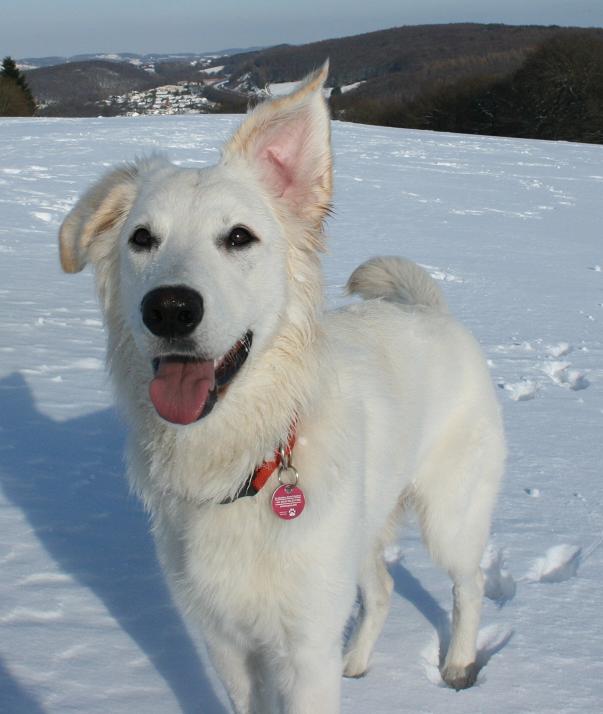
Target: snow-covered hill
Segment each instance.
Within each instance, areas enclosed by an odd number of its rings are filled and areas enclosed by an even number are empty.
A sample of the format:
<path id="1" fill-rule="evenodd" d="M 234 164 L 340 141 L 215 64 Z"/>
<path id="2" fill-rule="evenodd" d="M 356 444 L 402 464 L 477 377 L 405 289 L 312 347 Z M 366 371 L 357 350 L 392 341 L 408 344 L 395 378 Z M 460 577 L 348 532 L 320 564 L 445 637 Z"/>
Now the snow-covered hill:
<path id="1" fill-rule="evenodd" d="M 235 48 L 209 52 L 193 53 L 149 53 L 145 54 L 129 53 L 97 53 L 81 54 L 67 57 L 61 56 L 55 56 L 32 58 L 24 58 L 17 60 L 18 66 L 24 71 L 38 68 L 58 65 L 67 63 L 100 60 L 105 60 L 117 62 L 127 62 L 137 66 L 154 66 L 158 63 L 165 62 L 188 62 L 195 63 L 213 62 L 216 58 L 254 51 L 261 49 L 260 47 L 251 47 L 249 48 Z"/>
<path id="2" fill-rule="evenodd" d="M 603 531 L 603 147 L 433 134 L 335 123 L 335 214 L 329 223 L 331 253 L 324 260 L 329 303 L 340 304 L 342 285 L 357 263 L 374 254 L 402 254 L 423 263 L 442 284 L 454 312 L 474 331 L 486 351 L 504 410 L 511 454 L 486 559 L 488 594 L 479 641 L 482 670 L 475 688 L 457 693 L 442 686 L 437 671 L 438 641 L 446 642 L 450 601 L 448 577 L 432 566 L 411 523 L 388 556 L 396 585 L 391 612 L 367 679 L 344 682 L 344 714 L 555 712 L 589 714 L 603 709 L 603 548 L 599 548 Z M 104 339 L 90 273 L 67 277 L 59 271 L 55 235 L 63 215 L 85 186 L 113 163 L 161 147 L 176 161 L 197 167 L 216 161 L 218 145 L 238 121 L 236 117 L 202 116 L 99 120 L 0 120 L 0 711 L 7 714 L 223 713 L 227 710 L 178 615 L 173 611 L 154 556 L 145 516 L 126 490 L 121 457 L 123 430 L 115 417 L 103 367 Z"/>

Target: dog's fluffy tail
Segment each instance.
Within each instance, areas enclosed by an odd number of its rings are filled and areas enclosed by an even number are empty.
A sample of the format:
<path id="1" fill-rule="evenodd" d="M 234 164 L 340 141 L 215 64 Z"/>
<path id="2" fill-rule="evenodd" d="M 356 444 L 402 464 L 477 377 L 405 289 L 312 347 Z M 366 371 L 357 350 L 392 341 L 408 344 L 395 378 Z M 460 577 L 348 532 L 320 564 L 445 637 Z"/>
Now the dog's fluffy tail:
<path id="1" fill-rule="evenodd" d="M 347 286 L 348 293 L 358 295 L 365 299 L 373 299 L 380 298 L 389 301 L 412 305 L 423 305 L 442 312 L 447 312 L 447 306 L 442 292 L 437 284 L 425 270 L 412 261 L 398 257 L 376 257 L 367 261 L 354 270 L 348 281 Z"/>

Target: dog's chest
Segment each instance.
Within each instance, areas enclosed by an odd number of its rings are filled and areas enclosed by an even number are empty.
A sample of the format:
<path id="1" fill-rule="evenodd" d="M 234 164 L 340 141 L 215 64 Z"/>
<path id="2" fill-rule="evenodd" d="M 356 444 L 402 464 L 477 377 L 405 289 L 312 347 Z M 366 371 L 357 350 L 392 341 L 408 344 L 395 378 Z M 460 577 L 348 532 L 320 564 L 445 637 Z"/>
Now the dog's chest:
<path id="1" fill-rule="evenodd" d="M 289 535 L 286 530 L 292 523 L 280 523 L 266 502 L 259 501 L 225 506 L 205 516 L 190 517 L 182 538 L 184 544 L 183 567 L 190 606 L 204 619 L 208 617 L 228 622 L 239 633 L 245 633 L 254 638 L 274 638 L 276 633 L 290 627 L 291 613 L 303 611 L 307 585 L 309 571 L 315 566 L 305 548 L 288 548 L 283 540 L 283 528 L 286 541 Z M 257 517 L 256 509 L 264 509 L 266 518 Z"/>

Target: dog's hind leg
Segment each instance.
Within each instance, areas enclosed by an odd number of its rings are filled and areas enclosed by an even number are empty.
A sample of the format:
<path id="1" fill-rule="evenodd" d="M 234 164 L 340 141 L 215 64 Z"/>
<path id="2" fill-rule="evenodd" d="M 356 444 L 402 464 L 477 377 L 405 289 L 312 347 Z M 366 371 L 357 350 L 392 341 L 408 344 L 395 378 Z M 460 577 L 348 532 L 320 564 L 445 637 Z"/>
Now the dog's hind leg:
<path id="1" fill-rule="evenodd" d="M 484 580 L 480 567 L 481 558 L 488 539 L 491 513 L 502 469 L 504 450 L 498 437 L 465 439 L 465 450 L 445 448 L 435 455 L 418 479 L 414 497 L 417 512 L 420 519 L 423 538 L 434 561 L 447 571 L 453 582 L 453 603 L 452 636 L 442 668 L 442 677 L 447 684 L 457 690 L 469 687 L 474 683 L 479 669 L 476 663 L 476 643 L 482 604 Z M 463 439 L 456 437 L 452 443 L 463 443 Z"/>
<path id="2" fill-rule="evenodd" d="M 504 456 L 504 445 L 501 432 L 496 429 L 496 424 L 481 426 L 472 430 L 462 421 L 448 433 L 439 450 L 432 452 L 431 457 L 424 465 L 415 483 L 414 501 L 420 521 L 424 540 L 434 561 L 448 572 L 453 582 L 453 603 L 452 636 L 442 668 L 442 677 L 447 684 L 455 689 L 465 689 L 474 683 L 479 669 L 476 660 L 476 644 L 484 590 L 484 578 L 479 564 L 489 536 L 491 514 L 503 468 Z"/>
<path id="3" fill-rule="evenodd" d="M 359 586 L 362 602 L 360 620 L 353 635 L 344 658 L 344 677 L 362 677 L 367 671 L 374 646 L 383 626 L 389 610 L 390 597 L 393 589 L 393 580 L 386 568 L 383 558 L 383 547 L 381 541 L 375 551 L 367 560 L 363 567 L 360 578 Z"/>
<path id="4" fill-rule="evenodd" d="M 476 644 L 481 612 L 484 587 L 484 579 L 479 566 L 471 575 L 450 574 L 453 579 L 453 612 L 452 637 L 442 670 L 442 677 L 449 686 L 457 690 L 468 688 L 474 684 L 479 670 L 476 661 Z"/>
<path id="5" fill-rule="evenodd" d="M 445 568 L 453 581 L 453 605 L 452 634 L 442 669 L 442 677 L 447 684 L 457 690 L 472 686 L 475 681 L 478 671 L 476 663 L 476 643 L 481 611 L 484 586 L 484 579 L 479 565 L 483 549 L 482 544 L 485 534 L 473 532 L 471 526 L 451 523 L 449 519 L 447 524 L 450 528 L 426 527 L 423 522 L 423 537 L 434 561 Z M 430 519 L 424 512 L 422 520 Z M 459 529 L 454 533 L 454 525 L 458 525 Z M 480 544 L 477 548 L 476 541 Z"/>

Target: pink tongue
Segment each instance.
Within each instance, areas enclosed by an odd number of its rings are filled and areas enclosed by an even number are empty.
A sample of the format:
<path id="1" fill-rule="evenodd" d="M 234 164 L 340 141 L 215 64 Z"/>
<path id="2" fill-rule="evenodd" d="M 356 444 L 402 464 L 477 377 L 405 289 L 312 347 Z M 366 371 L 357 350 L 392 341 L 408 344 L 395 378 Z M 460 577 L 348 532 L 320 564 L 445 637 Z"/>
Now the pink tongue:
<path id="1" fill-rule="evenodd" d="M 152 402 L 160 416 L 170 422 L 184 425 L 192 423 L 198 419 L 202 412 L 210 391 L 215 387 L 215 375 L 213 361 L 195 362 L 184 362 L 172 361 L 168 360 L 161 360 L 155 378 L 150 382 L 149 392 Z"/>

